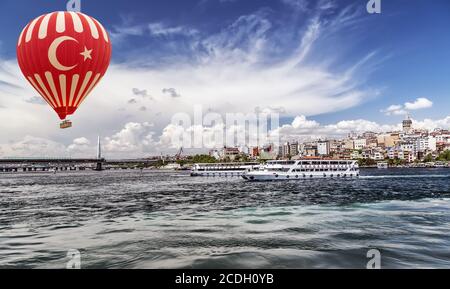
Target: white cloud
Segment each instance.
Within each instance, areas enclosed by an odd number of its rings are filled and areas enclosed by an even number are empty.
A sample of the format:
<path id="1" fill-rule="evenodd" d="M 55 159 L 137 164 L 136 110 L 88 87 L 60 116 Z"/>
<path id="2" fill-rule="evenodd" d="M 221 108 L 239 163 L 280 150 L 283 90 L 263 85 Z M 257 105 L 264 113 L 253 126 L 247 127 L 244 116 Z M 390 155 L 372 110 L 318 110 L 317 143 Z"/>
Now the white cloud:
<path id="1" fill-rule="evenodd" d="M 430 108 L 433 106 L 433 102 L 430 100 L 426 98 L 417 98 L 415 101 L 411 102 L 407 102 L 403 105 L 392 105 L 385 109 L 380 111 L 388 115 L 405 115 L 409 112 L 407 111 L 416 110 Z"/>
<path id="2" fill-rule="evenodd" d="M 132 36 L 142 36 L 145 32 L 145 26 L 141 25 L 137 25 L 121 24 L 123 25 L 119 25 L 113 26 L 112 30 L 108 31 L 111 38 L 111 41 L 116 44 L 121 44 L 121 42 L 125 40 L 127 37 Z"/>
<path id="3" fill-rule="evenodd" d="M 433 106 L 433 102 L 426 98 L 418 98 L 413 102 L 406 102 L 405 105 L 405 109 L 410 110 L 417 110 L 421 109 L 430 108 Z"/>
<path id="4" fill-rule="evenodd" d="M 430 119 L 428 118 L 421 121 L 417 121 L 413 120 L 413 127 L 419 129 L 423 129 L 432 130 L 436 128 L 449 129 L 450 129 L 450 116 L 444 117 L 446 118 L 436 120 Z"/>
<path id="5" fill-rule="evenodd" d="M 304 129 L 308 130 L 313 129 L 320 127 L 320 125 L 318 122 L 311 120 L 306 120 L 308 119 L 304 116 L 296 116 L 291 125 L 293 129 Z"/>
<path id="6" fill-rule="evenodd" d="M 54 141 L 42 138 L 30 136 L 25 136 L 24 138 L 18 141 L 5 144 L 0 144 L 0 151 L 4 156 L 11 157 L 50 157 L 55 156 L 68 157 L 69 155 L 64 145 Z"/>
<path id="7" fill-rule="evenodd" d="M 380 111 L 388 115 L 406 115 L 407 113 L 408 112 L 404 109 L 402 105 L 392 105 L 390 106 L 384 110 Z"/>
<path id="8" fill-rule="evenodd" d="M 156 36 L 180 35 L 191 36 L 192 36 L 198 33 L 198 31 L 194 29 L 185 27 L 183 26 L 179 26 L 171 27 L 159 22 L 155 23 L 151 23 L 148 25 L 148 29 L 151 35 Z"/>
<path id="9" fill-rule="evenodd" d="M 313 120 L 309 120 L 304 116 L 297 116 L 291 124 L 281 126 L 278 130 L 281 140 L 306 140 L 336 137 L 341 137 L 353 132 L 360 132 L 371 131 L 376 132 L 391 131 L 400 129 L 401 125 L 384 125 L 374 122 L 362 119 L 354 120 L 346 120 L 338 122 L 334 124 L 323 125 Z"/>
<path id="10" fill-rule="evenodd" d="M 96 153 L 96 146 L 92 145 L 90 141 L 86 138 L 85 137 L 81 137 L 73 140 L 72 144 L 71 144 L 67 147 L 67 151 L 70 156 L 73 157 L 83 157 L 92 156 L 93 158 L 95 151 Z"/>
<path id="11" fill-rule="evenodd" d="M 90 145 L 90 141 L 86 138 L 85 137 L 81 137 L 81 138 L 74 139 L 73 144 L 76 145 L 84 146 L 86 145 Z"/>
<path id="12" fill-rule="evenodd" d="M 125 125 L 124 128 L 110 137 L 106 137 L 103 142 L 103 150 L 106 156 L 124 157 L 126 158 L 143 156 L 144 154 L 155 153 L 155 143 L 153 139 L 153 125 L 147 122 L 141 123 L 130 122 Z"/>
<path id="13" fill-rule="evenodd" d="M 169 26 L 161 22 L 155 22 L 147 24 L 131 25 L 127 19 L 125 22 L 120 25 L 113 26 L 113 29 L 109 31 L 113 43 L 117 44 L 121 44 L 127 37 L 134 36 L 149 36 L 154 37 L 183 36 L 190 37 L 194 36 L 199 33 L 197 30 L 183 26 Z"/>

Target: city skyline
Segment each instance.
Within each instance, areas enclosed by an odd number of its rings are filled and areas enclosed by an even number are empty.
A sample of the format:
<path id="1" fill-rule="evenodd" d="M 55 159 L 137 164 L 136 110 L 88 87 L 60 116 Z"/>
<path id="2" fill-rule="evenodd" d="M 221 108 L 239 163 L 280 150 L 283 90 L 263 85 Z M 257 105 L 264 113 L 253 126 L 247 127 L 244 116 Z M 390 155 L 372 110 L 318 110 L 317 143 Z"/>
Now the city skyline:
<path id="1" fill-rule="evenodd" d="M 104 154 L 111 157 L 136 157 L 176 152 L 180 148 L 170 142 L 172 132 L 176 130 L 169 120 L 175 113 L 184 112 L 192 115 L 193 105 L 202 105 L 205 110 L 224 114 L 230 112 L 252 113 L 256 108 L 281 114 L 281 126 L 278 130 L 281 137 L 335 137 L 353 132 L 397 130 L 406 113 L 410 113 L 416 127 L 431 130 L 435 128 L 449 129 L 450 81 L 450 64 L 445 52 L 450 50 L 450 37 L 444 32 L 450 21 L 444 14 L 450 7 L 447 1 L 435 1 L 433 10 L 426 2 L 384 1 L 381 15 L 372 15 L 365 12 L 366 1 L 308 1 L 294 0 L 260 1 L 173 1 L 169 4 L 152 1 L 131 1 L 133 5 L 110 1 L 104 6 L 82 1 L 82 11 L 99 19 L 109 32 L 113 45 L 112 66 L 101 84 L 73 119 L 76 125 L 70 130 L 62 132 L 58 129 L 56 117 L 28 85 L 19 72 L 15 58 L 15 46 L 21 30 L 31 19 L 46 12 L 65 9 L 65 4 L 58 1 L 7 1 L 0 3 L 0 8 L 9 11 L 21 11 L 20 15 L 4 17 L 0 22 L 0 128 L 3 133 L 0 137 L 0 157 L 31 156 L 37 154 L 55 156 L 95 154 L 97 135 L 102 135 Z M 415 27 L 416 34 L 409 33 L 410 27 Z"/>
<path id="2" fill-rule="evenodd" d="M 338 138 L 321 138 L 304 140 L 292 138 L 281 143 L 268 143 L 262 146 L 234 148 L 227 147 L 211 150 L 209 154 L 220 161 L 234 161 L 249 157 L 255 160 L 277 160 L 322 159 L 353 160 L 358 160 L 363 163 L 367 162 L 374 166 L 376 162 L 393 161 L 400 163 L 412 163 L 436 160 L 448 161 L 450 149 L 450 130 L 440 129 L 429 130 L 415 127 L 413 120 L 408 115 L 398 127 L 390 131 L 367 131 L 360 133 L 351 132 L 347 136 Z"/>

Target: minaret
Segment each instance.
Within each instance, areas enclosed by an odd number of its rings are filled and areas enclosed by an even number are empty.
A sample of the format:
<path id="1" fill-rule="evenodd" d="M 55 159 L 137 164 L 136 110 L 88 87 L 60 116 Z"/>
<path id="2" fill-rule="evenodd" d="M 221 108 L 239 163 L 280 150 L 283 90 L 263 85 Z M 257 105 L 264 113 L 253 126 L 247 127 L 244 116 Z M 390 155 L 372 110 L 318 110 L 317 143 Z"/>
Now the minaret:
<path id="1" fill-rule="evenodd" d="M 103 160 L 101 154 L 101 145 L 100 136 L 98 136 L 98 140 L 97 155 L 97 160 L 96 171 L 101 171 L 103 170 L 102 166 Z"/>
<path id="2" fill-rule="evenodd" d="M 98 140 L 97 153 L 97 159 L 99 159 L 100 161 L 101 157 L 101 143 L 100 136 L 98 136 Z"/>

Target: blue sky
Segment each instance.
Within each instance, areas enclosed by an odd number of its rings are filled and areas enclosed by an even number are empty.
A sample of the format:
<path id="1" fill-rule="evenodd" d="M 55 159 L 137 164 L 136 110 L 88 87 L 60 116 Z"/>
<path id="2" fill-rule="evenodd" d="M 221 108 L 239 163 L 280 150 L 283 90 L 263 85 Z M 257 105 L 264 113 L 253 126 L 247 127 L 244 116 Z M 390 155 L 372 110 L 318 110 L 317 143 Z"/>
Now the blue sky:
<path id="1" fill-rule="evenodd" d="M 166 107 L 174 107 L 173 103 L 142 104 L 135 109 L 148 114 L 138 116 L 125 104 L 133 98 L 132 88 L 145 91 L 156 99 L 170 88 L 180 94 L 178 110 L 193 110 L 185 105 L 197 101 L 212 110 L 220 110 L 214 103 L 226 112 L 229 104 L 231 111 L 234 103 L 221 102 L 222 94 L 215 95 L 213 87 L 204 89 L 209 83 L 219 89 L 228 85 L 244 91 L 236 95 L 236 100 L 245 97 L 245 88 L 251 94 L 259 93 L 251 86 L 275 73 L 272 68 L 291 61 L 294 65 L 278 76 L 283 81 L 264 88 L 274 94 L 261 96 L 263 106 L 280 109 L 284 123 L 289 123 L 297 116 L 303 116 L 323 124 L 331 124 L 346 120 L 365 120 L 382 124 L 394 125 L 402 119 L 407 106 L 416 120 L 430 119 L 439 120 L 449 116 L 450 96 L 450 2 L 446 0 L 382 0 L 382 14 L 372 16 L 366 12 L 366 0 L 323 0 L 317 1 L 295 0 L 173 0 L 160 1 L 126 0 L 82 0 L 82 12 L 97 18 L 109 32 L 113 40 L 113 65 L 111 79 L 119 73 L 132 75 L 137 71 L 145 71 L 147 78 L 142 77 L 141 82 L 123 83 L 129 93 L 123 102 L 116 97 L 117 107 L 111 108 L 111 112 L 125 111 L 121 121 L 100 124 L 99 130 L 112 137 L 128 122 L 143 123 L 148 122 L 162 131 L 166 124 L 156 116 L 174 113 Z M 0 61 L 13 65 L 15 57 L 15 45 L 21 29 L 32 19 L 47 12 L 65 9 L 66 0 L 2 0 L 0 4 Z M 23 135 L 34 135 L 66 144 L 83 133 L 79 130 L 72 135 L 59 136 L 58 132 L 48 129 L 46 133 L 27 131 Z M 230 77 L 218 80 L 209 78 L 211 73 L 221 73 L 221 68 L 227 71 L 238 63 L 244 63 L 241 83 Z M 287 97 L 276 98 L 277 84 L 290 88 L 279 91 Z M 193 76 L 202 88 L 189 83 L 189 71 L 194 71 Z M 310 77 L 314 79 L 302 86 L 293 84 L 297 78 L 299 82 Z M 10 108 L 5 94 L 0 100 L 0 105 Z M 424 105 L 412 105 L 420 98 L 428 100 Z M 249 95 L 252 103 L 259 102 L 257 96 Z M 94 138 L 94 131 L 83 137 Z M 151 77 L 157 78 L 159 82 L 147 81 Z M 18 141 L 20 134 L 13 139 L 3 141 Z M 102 89 L 107 89 L 108 79 Z M 241 107 L 249 104 L 238 102 Z M 171 80 L 170 73 L 177 74 Z M 314 98 L 322 101 L 314 104 Z M 209 95 L 198 95 L 206 91 Z M 255 77 L 245 78 L 254 73 Z M 259 75 L 262 70 L 268 73 Z"/>

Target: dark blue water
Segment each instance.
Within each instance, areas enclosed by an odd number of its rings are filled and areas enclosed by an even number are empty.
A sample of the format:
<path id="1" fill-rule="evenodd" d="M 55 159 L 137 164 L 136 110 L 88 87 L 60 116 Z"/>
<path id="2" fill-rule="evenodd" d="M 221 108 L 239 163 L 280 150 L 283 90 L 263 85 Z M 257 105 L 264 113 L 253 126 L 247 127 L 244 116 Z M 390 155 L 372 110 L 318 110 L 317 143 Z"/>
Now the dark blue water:
<path id="1" fill-rule="evenodd" d="M 144 171 L 76 172 L 61 174 L 0 174 L 0 268 L 66 268 L 68 249 L 80 250 L 82 268 L 365 268 L 368 261 L 365 253 L 373 247 L 381 251 L 381 268 L 450 268 L 450 169 L 394 169 L 390 170 L 365 170 L 361 178 L 352 180 L 306 180 L 285 182 L 251 183 L 235 178 L 190 178 L 187 173 Z"/>

